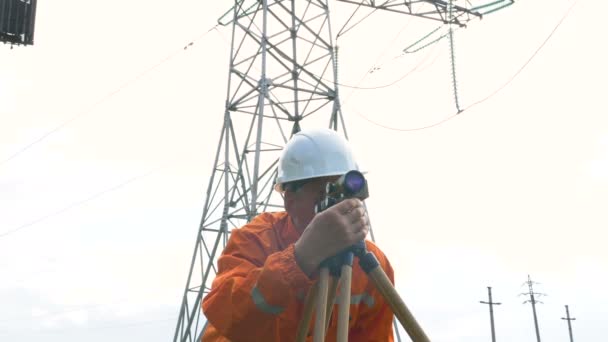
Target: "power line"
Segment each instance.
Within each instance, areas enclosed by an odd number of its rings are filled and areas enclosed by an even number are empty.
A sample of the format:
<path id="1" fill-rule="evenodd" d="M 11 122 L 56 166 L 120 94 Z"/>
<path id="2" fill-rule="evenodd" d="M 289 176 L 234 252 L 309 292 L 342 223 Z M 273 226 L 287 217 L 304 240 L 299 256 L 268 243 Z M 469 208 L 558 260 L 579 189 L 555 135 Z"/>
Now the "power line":
<path id="1" fill-rule="evenodd" d="M 374 64 L 356 85 L 352 85 L 339 82 L 335 82 L 338 86 L 359 90 L 376 90 L 390 87 L 402 81 L 416 71 L 422 71 L 431 66 L 435 63 L 439 56 L 439 54 L 427 65 L 418 70 L 429 58 L 438 47 L 434 44 L 438 42 L 442 39 L 448 37 L 449 32 L 413 51 L 408 51 L 406 50 L 415 45 L 427 37 L 434 32 L 435 32 L 442 27 L 440 26 L 428 35 L 403 50 L 403 53 L 393 58 L 395 60 L 402 57 L 407 54 L 411 54 L 421 50 L 432 45 L 434 45 L 433 50 L 426 55 L 418 64 L 408 71 L 402 76 L 388 83 L 375 86 L 359 86 L 367 76 L 381 69 L 387 63 L 383 63 L 377 66 Z M 381 57 L 385 55 L 390 46 L 394 45 L 394 41 L 396 40 L 400 33 L 393 40 L 393 41 L 377 59 L 377 61 L 381 59 Z M 321 79 L 329 82 L 333 81 L 321 77 Z M 454 31 L 461 29 L 461 27 L 457 27 Z M 400 30 L 402 31 L 407 27 L 404 27 Z M 349 97 L 353 94 L 351 93 Z"/>
<path id="2" fill-rule="evenodd" d="M 32 321 L 45 318 L 62 315 L 69 313 L 83 311 L 92 311 L 91 308 L 102 305 L 100 304 L 96 305 L 87 305 L 79 307 L 66 308 L 66 309 L 59 311 L 54 311 L 32 316 L 16 317 L 4 319 L 0 319 L 0 324 L 9 322 L 13 323 L 19 321 Z"/>
<path id="3" fill-rule="evenodd" d="M 382 128 L 390 130 L 403 132 L 423 130 L 426 129 L 436 127 L 452 119 L 473 107 L 486 101 L 496 95 L 510 84 L 530 63 L 538 54 L 546 44 L 553 36 L 554 34 L 564 21 L 570 14 L 572 10 L 579 0 L 575 0 L 575 2 L 571 5 L 558 22 L 549 34 L 523 65 L 501 86 L 487 96 L 475 102 L 463 109 L 459 113 L 453 114 L 439 121 L 425 126 L 410 128 L 399 128 L 386 125 L 380 123 L 372 120 L 358 111 L 354 110 L 358 115 L 370 123 Z"/>
<path id="4" fill-rule="evenodd" d="M 117 88 L 110 92 L 94 103 L 87 109 L 64 121 L 47 132 L 35 140 L 23 147 L 13 154 L 0 162 L 0 166 L 1 166 L 12 160 L 31 148 L 78 119 L 91 112 L 99 106 L 120 92 L 136 82 L 147 74 L 173 58 L 178 54 L 186 50 L 196 42 L 206 36 L 210 32 L 216 28 L 220 24 L 217 24 L 182 47 L 174 51 L 158 62 L 122 84 Z"/>
<path id="5" fill-rule="evenodd" d="M 563 22 L 569 15 L 571 11 L 578 2 L 580 0 L 576 0 L 568 9 L 558 22 L 553 29 L 545 39 L 524 64 L 501 86 L 484 98 L 480 100 L 475 102 L 467 107 L 462 111 L 464 111 L 478 104 L 482 103 L 491 98 L 495 95 L 501 91 L 515 79 L 528 65 L 536 56 L 540 51 L 552 37 L 557 30 Z"/>
<path id="6" fill-rule="evenodd" d="M 414 17 L 409 15 L 409 19 L 396 35 L 391 42 L 377 58 L 375 63 L 356 85 L 350 85 L 337 82 L 335 84 L 343 87 L 361 90 L 375 90 L 390 87 L 406 78 L 408 76 L 427 60 L 430 54 L 427 54 L 421 62 L 403 76 L 389 83 L 383 85 L 368 87 L 359 86 L 367 76 L 377 70 L 380 70 L 385 63 L 383 63 L 378 66 L 375 66 L 381 58 L 385 56 L 391 46 L 393 46 L 398 38 L 402 33 L 410 24 Z M 407 47 L 403 49 L 401 54 L 393 59 L 394 60 L 406 54 L 411 54 L 419 51 L 438 42 L 449 35 L 451 31 L 459 30 L 461 27 L 456 28 L 423 45 L 412 50 L 409 50 L 428 38 L 434 33 L 440 30 L 444 25 L 442 24 L 429 33 Z M 337 45 L 338 38 L 359 24 L 365 19 L 375 12 L 377 8 L 374 9 L 363 18 L 352 26 L 347 31 L 343 32 L 350 21 L 362 6 L 363 2 L 361 2 L 356 8 L 336 36 L 336 43 Z M 333 81 L 321 77 L 321 79 L 332 83 Z M 430 65 L 434 64 L 436 57 Z M 419 14 L 418 11 L 415 15 Z M 349 97 L 353 94 L 351 93 Z"/>
<path id="7" fill-rule="evenodd" d="M 383 56 L 387 53 L 389 48 L 394 45 L 398 38 L 405 29 L 411 24 L 412 18 L 410 17 L 409 19 L 392 40 L 391 42 L 385 49 L 376 59 L 376 63 L 374 63 L 374 67 Z M 343 84 L 337 84 L 343 86 L 354 89 L 346 98 L 343 103 L 344 105 L 357 89 L 366 89 L 360 86 L 360 85 L 370 73 L 370 71 L 366 72 L 355 86 L 350 86 Z M 389 84 L 389 86 L 398 82 L 407 77 L 412 70 L 398 80 Z M 362 1 L 355 11 L 351 16 L 352 17 L 361 6 Z M 336 46 L 338 40 L 340 33 L 336 38 Z M 374 87 L 368 89 L 378 89 L 383 87 L 378 88 Z M 342 29 L 345 27 L 348 22 L 347 22 Z M 374 9 L 370 14 L 376 10 Z"/>
<path id="8" fill-rule="evenodd" d="M 0 324 L 9 322 L 24 321 L 33 321 L 45 318 L 67 314 L 67 313 L 83 311 L 89 312 L 98 310 L 101 307 L 105 307 L 127 303 L 129 298 L 125 297 L 111 303 L 102 303 L 90 304 L 71 306 L 65 307 L 63 310 L 47 312 L 36 315 L 25 316 L 0 319 Z"/>
<path id="9" fill-rule="evenodd" d="M 121 182 L 82 199 L 74 202 L 63 208 L 11 229 L 0 234 L 0 239 L 15 233 L 21 230 L 39 223 L 50 218 L 57 216 L 74 208 L 85 204 L 99 198 L 107 193 L 117 190 L 133 183 L 136 181 L 149 176 L 155 172 L 168 166 L 173 164 L 174 161 L 178 160 L 179 156 L 174 156 L 174 157 L 164 161 L 158 165 L 140 174 L 134 176 Z"/>
<path id="10" fill-rule="evenodd" d="M 93 194 L 85 198 L 72 203 L 64 208 L 38 218 L 34 220 L 21 225 L 0 234 L 0 238 L 4 238 L 21 230 L 39 223 L 50 218 L 57 216 L 74 208 L 80 206 L 98 198 L 105 194 L 119 189 L 137 180 L 148 176 L 154 172 L 161 167 L 157 167 L 152 169 L 147 172 L 133 177 L 111 187 Z"/>
<path id="11" fill-rule="evenodd" d="M 27 330 L 28 333 L 41 334 L 61 334 L 72 333 L 84 330 L 88 331 L 92 330 L 115 329 L 136 327 L 153 324 L 156 324 L 164 322 L 174 321 L 175 317 L 167 318 L 141 321 L 130 323 L 122 323 L 112 324 L 97 326 L 80 326 L 71 328 L 67 328 L 59 330 L 49 330 L 45 331 L 39 330 L 37 331 Z"/>
<path id="12" fill-rule="evenodd" d="M 358 90 L 377 90 L 390 87 L 400 82 L 409 76 L 413 73 L 417 71 L 422 71 L 427 68 L 433 65 L 436 61 L 439 55 L 435 56 L 431 63 L 421 68 L 422 65 L 427 61 L 434 51 L 434 48 L 430 53 L 425 56 L 420 62 L 411 69 L 407 71 L 404 75 L 388 83 L 380 85 L 374 86 L 367 86 L 352 85 L 339 82 L 333 82 L 337 85 L 347 88 Z M 380 67 L 373 67 L 366 73 L 369 74 L 373 73 L 377 70 L 380 70 Z M 323 80 L 330 82 L 331 80 L 321 77 L 319 78 Z M 359 84 L 363 82 L 363 79 L 356 83 Z M 349 97 L 353 94 L 351 93 Z M 343 102 L 346 103 L 346 100 Z M 381 64 L 381 66 L 385 64 Z"/>
<path id="13" fill-rule="evenodd" d="M 375 8 L 366 15 L 361 19 L 346 30 L 345 29 L 348 24 L 353 18 L 360 8 L 362 7 L 363 2 L 362 0 L 341 28 L 336 36 L 336 42 L 339 37 L 346 34 L 349 31 L 360 24 L 363 21 L 368 18 L 372 14 L 377 11 L 377 8 Z M 408 25 L 411 20 L 411 17 L 409 21 L 408 19 Z"/>
<path id="14" fill-rule="evenodd" d="M 428 125 L 410 128 L 399 128 L 388 126 L 372 120 L 367 117 L 357 110 L 353 108 L 351 108 L 356 114 L 365 120 L 372 124 L 385 129 L 390 130 L 403 132 L 424 130 L 431 128 L 436 127 L 456 117 L 459 113 L 454 114 L 434 123 Z"/>

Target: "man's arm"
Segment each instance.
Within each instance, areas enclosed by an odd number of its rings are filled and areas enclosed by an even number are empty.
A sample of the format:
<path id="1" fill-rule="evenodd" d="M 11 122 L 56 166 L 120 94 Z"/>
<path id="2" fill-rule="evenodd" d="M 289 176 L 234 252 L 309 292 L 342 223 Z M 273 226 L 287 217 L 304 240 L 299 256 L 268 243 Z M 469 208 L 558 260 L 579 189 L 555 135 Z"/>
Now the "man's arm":
<path id="1" fill-rule="evenodd" d="M 234 230 L 230 240 L 218 262 L 218 272 L 211 291 L 203 301 L 203 310 L 210 323 L 224 336 L 232 340 L 274 340 L 278 335 L 281 318 L 288 308 L 296 302 L 296 296 L 298 292 L 306 293 L 312 282 L 296 264 L 293 244 L 284 250 L 271 253 L 269 243 L 256 234 L 242 230 Z"/>

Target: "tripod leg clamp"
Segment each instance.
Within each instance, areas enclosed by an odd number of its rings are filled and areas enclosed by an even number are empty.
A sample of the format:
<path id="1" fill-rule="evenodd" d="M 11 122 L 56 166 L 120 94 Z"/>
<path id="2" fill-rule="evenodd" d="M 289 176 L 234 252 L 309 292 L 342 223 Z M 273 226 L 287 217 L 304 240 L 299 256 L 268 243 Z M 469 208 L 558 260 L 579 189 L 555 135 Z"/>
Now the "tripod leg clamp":
<path id="1" fill-rule="evenodd" d="M 366 274 L 368 274 L 380 265 L 375 255 L 370 252 L 367 252 L 366 254 L 359 256 L 359 264 Z"/>

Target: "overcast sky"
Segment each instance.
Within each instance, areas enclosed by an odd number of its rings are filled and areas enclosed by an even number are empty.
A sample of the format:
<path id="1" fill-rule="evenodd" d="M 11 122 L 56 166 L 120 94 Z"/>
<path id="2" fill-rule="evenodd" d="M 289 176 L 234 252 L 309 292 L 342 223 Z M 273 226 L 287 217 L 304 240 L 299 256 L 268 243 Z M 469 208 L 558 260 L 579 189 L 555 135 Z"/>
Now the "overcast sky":
<path id="1" fill-rule="evenodd" d="M 368 171 L 371 197 L 367 200 L 376 240 L 394 264 L 399 293 L 433 341 L 460 342 L 491 341 L 488 308 L 478 302 L 487 299 L 487 285 L 494 289 L 497 341 L 536 341 L 530 304 L 522 305 L 528 273 L 538 283 L 534 290 L 546 294 L 537 308 L 542 340 L 569 341 L 564 305 L 570 305 L 576 341 L 597 341 L 608 334 L 608 253 L 605 249 L 608 199 L 608 106 L 606 101 L 607 55 L 602 21 L 608 8 L 605 2 L 581 0 L 570 10 L 573 0 L 521 1 L 455 32 L 455 46 L 459 102 L 463 109 L 501 89 L 485 101 L 440 124 L 455 113 L 448 43 L 446 39 L 417 53 L 403 56 L 401 50 L 438 26 L 432 22 L 379 12 L 339 39 L 341 94 L 349 135 L 361 166 Z M 0 46 L 0 341 L 167 341 L 173 336 L 221 126 L 226 88 L 230 30 L 223 27 L 207 32 L 232 3 L 188 0 L 162 1 L 92 1 L 58 0 L 39 2 L 34 47 Z M 335 3 L 336 26 L 355 6 Z M 409 76 L 391 86 L 368 91 L 346 86 L 379 87 Z"/>

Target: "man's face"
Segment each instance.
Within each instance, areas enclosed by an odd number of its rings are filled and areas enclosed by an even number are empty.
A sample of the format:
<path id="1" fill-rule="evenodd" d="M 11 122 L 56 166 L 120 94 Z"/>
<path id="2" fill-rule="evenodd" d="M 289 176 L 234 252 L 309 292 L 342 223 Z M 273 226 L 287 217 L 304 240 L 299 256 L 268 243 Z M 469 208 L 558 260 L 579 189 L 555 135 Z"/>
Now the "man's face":
<path id="1" fill-rule="evenodd" d="M 295 191 L 285 191 L 284 198 L 285 207 L 298 231 L 302 232 L 309 224 L 315 215 L 315 204 L 325 197 L 326 183 L 336 181 L 340 176 L 331 176 L 329 177 L 323 177 L 312 179 L 306 182 L 302 187 Z"/>

